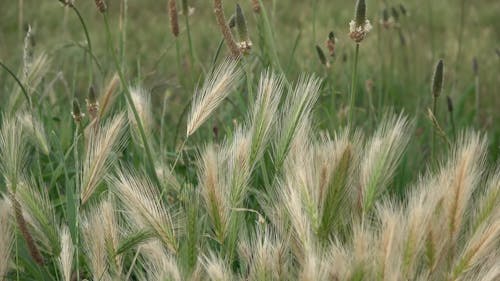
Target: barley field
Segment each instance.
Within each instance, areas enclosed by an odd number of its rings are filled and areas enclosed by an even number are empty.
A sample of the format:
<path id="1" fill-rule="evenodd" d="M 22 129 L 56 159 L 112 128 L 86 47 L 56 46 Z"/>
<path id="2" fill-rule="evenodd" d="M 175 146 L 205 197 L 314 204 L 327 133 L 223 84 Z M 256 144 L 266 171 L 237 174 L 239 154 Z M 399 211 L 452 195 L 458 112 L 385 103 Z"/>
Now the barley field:
<path id="1" fill-rule="evenodd" d="M 167 0 L 163 1 L 103 0 L 0 1 L 0 280 L 109 281 L 128 280 L 189 281 L 345 280 L 500 281 L 500 31 L 500 1 L 482 0 L 475 1 L 251 0 Z"/>

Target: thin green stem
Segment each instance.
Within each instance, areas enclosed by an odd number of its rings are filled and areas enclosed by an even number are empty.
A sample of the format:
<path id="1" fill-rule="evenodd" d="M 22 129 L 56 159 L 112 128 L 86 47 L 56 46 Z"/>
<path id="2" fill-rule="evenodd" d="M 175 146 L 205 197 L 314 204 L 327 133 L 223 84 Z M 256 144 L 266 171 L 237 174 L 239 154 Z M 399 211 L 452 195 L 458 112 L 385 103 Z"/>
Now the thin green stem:
<path id="1" fill-rule="evenodd" d="M 139 129 L 140 135 L 145 149 L 147 161 L 149 162 L 149 168 L 155 182 L 155 183 L 159 184 L 160 182 L 155 171 L 154 167 L 154 162 L 147 137 L 145 133 L 143 125 L 138 112 L 132 99 L 131 93 L 124 76 L 123 71 L 114 49 L 114 45 L 110 29 L 106 11 L 103 15 L 108 41 L 109 48 L 114 61 L 115 67 L 116 68 L 121 82 L 124 89 L 123 93 L 124 93 L 126 100 L 132 111 L 136 122 Z"/>
<path id="2" fill-rule="evenodd" d="M 0 61 L 0 66 L 5 70 L 14 78 L 16 82 L 20 87 L 22 92 L 29 104 L 30 108 L 32 107 L 32 102 L 30 97 L 26 89 L 23 84 L 15 74 L 4 64 Z"/>
<path id="3" fill-rule="evenodd" d="M 349 115 L 348 124 L 352 127 L 354 126 L 354 122 L 355 100 L 356 93 L 357 75 L 357 68 L 358 60 L 359 48 L 359 44 L 356 44 L 355 57 L 351 83 L 351 90 L 349 106 Z"/>
<path id="4" fill-rule="evenodd" d="M 78 149 L 78 145 L 79 131 L 82 129 L 78 121 L 76 124 L 76 129 L 74 133 L 74 150 L 75 172 L 75 187 L 76 191 L 75 194 L 78 195 L 73 198 L 75 199 L 73 203 L 76 205 L 75 220 L 75 240 L 76 266 L 76 270 L 77 280 L 80 281 L 80 277 L 79 254 L 79 221 L 78 216 L 79 218 L 80 200 L 80 167 Z"/>
<path id="5" fill-rule="evenodd" d="M 93 73 L 92 62 L 93 58 L 95 58 L 92 51 L 92 47 L 90 38 L 88 30 L 81 14 L 77 8 L 73 5 L 69 5 L 73 11 L 74 11 L 78 18 L 82 26 L 87 41 L 89 56 L 89 66 L 88 64 L 89 70 L 89 85 L 92 85 L 93 81 Z"/>

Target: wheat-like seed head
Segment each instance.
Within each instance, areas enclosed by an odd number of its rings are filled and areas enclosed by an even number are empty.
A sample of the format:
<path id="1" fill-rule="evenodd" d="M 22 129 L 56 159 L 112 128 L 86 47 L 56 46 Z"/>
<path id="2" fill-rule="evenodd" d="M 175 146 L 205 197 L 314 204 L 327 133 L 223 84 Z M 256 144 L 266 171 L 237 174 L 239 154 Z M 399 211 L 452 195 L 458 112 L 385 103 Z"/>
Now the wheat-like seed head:
<path id="1" fill-rule="evenodd" d="M 275 122 L 274 116 L 276 115 L 283 89 L 283 76 L 278 76 L 269 71 L 265 71 L 261 76 L 258 88 L 257 97 L 256 101 L 252 106 L 251 112 L 248 117 L 248 125 L 252 138 L 251 165 L 253 166 L 255 162 L 259 160 L 263 153 L 269 141 Z"/>
<path id="2" fill-rule="evenodd" d="M 410 139 L 410 126 L 405 118 L 400 116 L 386 118 L 381 123 L 375 134 L 367 144 L 363 154 L 363 160 L 360 167 L 360 184 L 359 197 L 361 200 L 362 211 L 367 214 L 373 206 L 375 201 L 385 189 L 391 180 L 397 166 L 404 150 Z"/>
<path id="3" fill-rule="evenodd" d="M 119 114 L 99 128 L 96 134 L 91 134 L 89 139 L 85 157 L 84 159 L 81 186 L 81 203 L 85 204 L 106 175 L 109 168 L 116 159 L 116 153 L 122 148 L 125 142 L 124 132 L 126 127 L 126 121 L 123 114 Z"/>
<path id="4" fill-rule="evenodd" d="M 237 61 L 233 60 L 226 60 L 220 65 L 216 69 L 213 74 L 207 77 L 201 89 L 197 90 L 193 98 L 190 112 L 188 116 L 187 129 L 186 133 L 188 137 L 194 133 L 206 120 L 228 95 L 238 82 L 242 71 L 237 66 Z"/>
<path id="5" fill-rule="evenodd" d="M 147 91 L 142 88 L 138 87 L 131 87 L 130 90 L 132 101 L 136 109 L 146 135 L 150 136 L 153 128 L 153 124 L 152 107 L 150 99 L 150 95 Z M 133 130 L 132 129 L 134 140 L 135 140 L 143 145 L 138 126 L 137 121 L 134 116 L 131 106 L 129 104 L 128 109 L 128 120 L 132 126 Z"/>
<path id="6" fill-rule="evenodd" d="M 61 272 L 62 280 L 67 281 L 71 281 L 72 271 L 73 259 L 75 250 L 68 227 L 65 225 L 60 229 L 61 245 L 61 250 L 60 254 L 58 258 L 58 264 L 60 272 Z"/>
<path id="7" fill-rule="evenodd" d="M 177 263 L 177 259 L 166 251 L 159 240 L 152 240 L 140 246 L 140 251 L 143 257 L 143 262 L 147 277 L 143 280 L 163 281 L 164 280 L 180 281 L 183 280 L 180 269 Z"/>
<path id="8" fill-rule="evenodd" d="M 8 189 L 12 192 L 15 192 L 15 187 L 17 184 L 25 167 L 27 154 L 26 138 L 24 136 L 23 125 L 22 127 L 18 118 L 11 118 L 4 116 L 2 121 L 2 125 L 0 129 L 0 171 L 1 171 Z"/>
<path id="9" fill-rule="evenodd" d="M 233 275 L 226 262 L 221 258 L 217 256 L 214 252 L 210 252 L 209 254 L 202 257 L 200 263 L 204 266 L 205 272 L 208 276 L 208 280 L 215 281 L 226 281 L 235 280 Z"/>
<path id="10" fill-rule="evenodd" d="M 48 140 L 45 130 L 40 120 L 36 118 L 31 114 L 26 111 L 18 116 L 19 120 L 23 127 L 23 129 L 27 134 L 34 145 L 36 145 L 39 150 L 46 155 L 48 155 L 50 151 Z"/>
<path id="11" fill-rule="evenodd" d="M 118 170 L 116 176 L 110 178 L 109 183 L 127 211 L 134 225 L 140 230 L 145 228 L 153 231 L 156 235 L 168 249 L 171 253 L 176 253 L 178 249 L 177 237 L 180 233 L 181 220 L 178 214 L 174 213 L 172 208 L 167 207 L 161 198 L 157 188 L 152 183 L 148 178 L 139 175 L 135 172 Z"/>
<path id="12" fill-rule="evenodd" d="M 111 281 L 112 279 L 108 269 L 108 256 L 106 244 L 106 235 L 104 221 L 102 215 L 103 209 L 103 205 L 101 204 L 96 206 L 81 218 L 81 230 L 83 237 L 84 250 L 86 254 L 88 265 L 91 273 L 94 280 L 100 280 Z"/>

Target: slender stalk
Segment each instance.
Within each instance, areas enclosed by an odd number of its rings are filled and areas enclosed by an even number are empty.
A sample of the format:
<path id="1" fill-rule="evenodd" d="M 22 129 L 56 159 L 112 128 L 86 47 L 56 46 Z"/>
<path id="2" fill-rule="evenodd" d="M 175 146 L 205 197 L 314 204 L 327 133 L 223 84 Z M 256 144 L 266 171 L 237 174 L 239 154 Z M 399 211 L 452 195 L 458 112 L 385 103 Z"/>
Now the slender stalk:
<path id="1" fill-rule="evenodd" d="M 78 9 L 74 5 L 70 4 L 70 8 L 74 11 L 78 18 L 82 26 L 87 42 L 88 49 L 89 55 L 89 66 L 88 64 L 89 70 L 89 85 L 92 85 L 93 81 L 93 73 L 92 62 L 93 58 L 95 58 L 92 51 L 92 46 L 88 30 L 81 14 Z"/>
<path id="2" fill-rule="evenodd" d="M 155 171 L 154 167 L 154 163 L 149 144 L 147 137 L 145 133 L 143 125 L 137 110 L 134 103 L 131 95 L 130 90 L 127 84 L 124 76 L 123 71 L 114 49 L 114 45 L 110 29 L 106 11 L 103 15 L 105 24 L 106 32 L 108 39 L 108 46 L 114 61 L 115 67 L 117 71 L 124 90 L 123 92 L 128 103 L 131 108 L 136 122 L 139 129 L 139 132 L 145 149 L 147 161 L 149 162 L 149 168 L 155 182 L 155 183 L 159 184 L 160 182 Z"/>
<path id="3" fill-rule="evenodd" d="M 74 133 L 74 150 L 75 172 L 75 184 L 76 192 L 74 193 L 79 196 L 75 196 L 74 204 L 76 205 L 75 224 L 75 249 L 77 280 L 80 281 L 80 277 L 79 254 L 79 221 L 80 197 L 79 195 L 80 191 L 80 167 L 78 149 L 78 144 L 79 132 L 81 129 L 79 122 L 76 122 L 76 129 Z"/>
<path id="4" fill-rule="evenodd" d="M 355 98 L 356 93 L 357 75 L 357 69 L 359 50 L 359 43 L 356 44 L 355 56 L 354 65 L 352 75 L 351 86 L 351 90 L 349 106 L 349 115 L 348 124 L 353 127 L 354 126 L 354 122 L 353 117 L 354 119 Z"/>
<path id="5" fill-rule="evenodd" d="M 4 64 L 0 61 L 0 66 L 9 73 L 9 74 L 16 82 L 20 87 L 22 92 L 29 104 L 30 108 L 32 107 L 32 102 L 30 97 L 27 91 L 23 84 L 15 74 Z"/>

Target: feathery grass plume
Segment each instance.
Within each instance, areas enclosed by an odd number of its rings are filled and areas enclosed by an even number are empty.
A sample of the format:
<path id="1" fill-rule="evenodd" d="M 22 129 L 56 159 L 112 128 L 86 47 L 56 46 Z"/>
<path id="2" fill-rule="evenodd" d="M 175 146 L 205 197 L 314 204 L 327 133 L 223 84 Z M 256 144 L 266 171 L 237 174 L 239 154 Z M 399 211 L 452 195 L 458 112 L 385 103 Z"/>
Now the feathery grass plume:
<path id="1" fill-rule="evenodd" d="M 200 257 L 200 263 L 204 266 L 205 272 L 208 276 L 208 280 L 215 281 L 223 281 L 236 280 L 227 264 L 222 258 L 218 257 L 216 253 L 210 252 L 209 254 L 204 256 Z"/>
<path id="2" fill-rule="evenodd" d="M 217 23 L 221 31 L 226 43 L 228 47 L 231 52 L 233 58 L 236 59 L 240 57 L 241 53 L 239 48 L 234 39 L 229 27 L 228 26 L 225 18 L 221 0 L 215 0 L 213 1 L 214 5 L 214 12 L 216 17 Z"/>
<path id="3" fill-rule="evenodd" d="M 22 177 L 18 185 L 16 196 L 18 202 L 23 212 L 23 216 L 30 227 L 31 233 L 39 247 L 39 249 L 49 253 L 54 256 L 58 256 L 61 250 L 60 243 L 60 238 L 57 226 L 59 225 L 56 218 L 56 214 L 51 202 L 46 188 L 43 187 L 39 188 L 33 178 Z"/>
<path id="4" fill-rule="evenodd" d="M 432 91 L 432 94 L 435 99 L 439 97 L 441 93 L 443 88 L 444 74 L 444 63 L 442 59 L 440 59 L 436 65 L 435 70 L 433 75 L 431 91 Z M 436 112 L 434 109 L 434 113 Z"/>
<path id="5" fill-rule="evenodd" d="M 280 169 L 286 157 L 293 142 L 297 135 L 298 129 L 304 126 L 309 120 L 312 108 L 318 97 L 321 80 L 313 76 L 302 76 L 299 80 L 291 94 L 288 95 L 281 110 L 279 122 L 279 130 L 274 149 L 275 151 L 275 155 L 274 159 L 276 168 Z"/>
<path id="6" fill-rule="evenodd" d="M 492 265 L 492 269 L 498 267 L 498 262 L 500 257 L 500 253 L 498 250 L 498 241 L 500 241 L 500 216 L 497 215 L 497 219 L 491 222 L 491 224 L 482 226 L 471 238 L 467 243 L 466 246 L 455 263 L 452 270 L 449 274 L 451 278 L 448 280 L 467 280 L 462 278 L 465 277 L 467 272 L 472 271 L 476 268 L 480 268 L 481 265 L 486 264 L 488 260 L 492 260 L 497 263 L 496 265 Z"/>
<path id="7" fill-rule="evenodd" d="M 245 237 L 239 241 L 238 249 L 240 259 L 248 280 L 287 280 L 289 275 L 290 258 L 287 252 L 287 246 L 284 240 L 266 226 L 256 228 L 255 233 L 249 237 Z"/>
<path id="8" fill-rule="evenodd" d="M 111 78 L 104 91 L 104 95 L 101 95 L 99 104 L 103 105 L 100 107 L 99 114 L 99 119 L 102 119 L 104 115 L 108 112 L 112 104 L 116 98 L 116 90 L 119 86 L 120 82 L 118 74 L 115 73 L 112 78 Z"/>
<path id="9" fill-rule="evenodd" d="M 28 25 L 25 37 L 24 38 L 23 59 L 23 80 L 27 82 L 29 74 L 31 71 L 31 67 L 33 62 L 34 50 L 35 42 L 33 36 L 33 31 L 31 27 L 31 25 Z"/>
<path id="10" fill-rule="evenodd" d="M 328 37 L 325 43 L 326 46 L 328 50 L 328 52 L 331 57 L 335 57 L 335 45 L 337 41 L 337 40 L 333 31 L 331 31 L 328 35 Z"/>
<path id="11" fill-rule="evenodd" d="M 0 170 L 7 188 L 11 192 L 15 192 L 18 182 L 25 167 L 27 158 L 27 148 L 25 134 L 18 118 L 11 118 L 3 115 L 2 125 L 0 129 Z"/>
<path id="12" fill-rule="evenodd" d="M 0 256 L 4 260 L 0 264 L 0 280 L 6 280 L 5 275 L 6 277 L 10 266 L 10 262 L 11 252 L 14 240 L 14 233 L 13 228 L 10 221 L 11 213 L 11 208 L 7 199 L 1 197 L 0 202 Z"/>
<path id="13" fill-rule="evenodd" d="M 132 101 L 136 109 L 139 116 L 145 132 L 146 136 L 150 136 L 152 132 L 153 124 L 152 107 L 150 99 L 150 95 L 147 91 L 140 87 L 132 87 L 130 90 Z M 138 126 L 131 107 L 129 104 L 128 109 L 128 120 L 131 125 L 132 129 L 132 135 L 135 141 L 143 146 L 142 140 L 140 134 Z"/>
<path id="14" fill-rule="evenodd" d="M 437 179 L 429 176 L 421 180 L 415 187 L 411 188 L 407 196 L 408 200 L 403 216 L 404 220 L 402 220 L 399 227 L 404 229 L 404 233 L 402 249 L 402 263 L 401 268 L 403 279 L 410 279 L 416 276 L 419 264 L 419 260 L 425 249 L 426 244 L 433 234 L 432 223 L 435 215 L 435 211 L 440 201 L 439 195 L 440 191 L 436 188 L 440 186 Z"/>
<path id="15" fill-rule="evenodd" d="M 475 134 L 467 134 L 460 137 L 458 142 L 460 146 L 456 148 L 452 154 L 453 163 L 452 170 L 450 170 L 448 188 L 447 193 L 443 195 L 445 212 L 447 218 L 447 222 L 450 247 L 453 248 L 457 241 L 462 225 L 468 204 L 473 191 L 479 182 L 485 159 L 487 143 L 485 138 Z"/>
<path id="16" fill-rule="evenodd" d="M 486 190 L 483 191 L 481 195 L 472 205 L 477 207 L 472 215 L 473 223 L 471 231 L 474 233 L 480 226 L 491 221 L 495 214 L 500 214 L 500 168 L 497 168 L 486 184 Z"/>
<path id="17" fill-rule="evenodd" d="M 105 13 L 107 9 L 107 6 L 104 0 L 95 0 L 95 3 L 97 8 L 100 13 Z"/>
<path id="18" fill-rule="evenodd" d="M 174 37 L 178 37 L 179 33 L 178 13 L 177 10 L 176 4 L 176 0 L 169 0 L 168 3 L 168 12 L 170 21 L 170 25 L 171 31 L 174 36 Z"/>
<path id="19" fill-rule="evenodd" d="M 120 279 L 122 268 L 121 255 L 117 255 L 117 251 L 121 236 L 115 212 L 116 207 L 113 203 L 112 199 L 106 199 L 95 206 L 86 214 L 82 220 L 82 233 L 83 233 L 85 249 L 92 274 L 95 280 L 113 280 Z"/>
<path id="20" fill-rule="evenodd" d="M 298 275 L 298 280 L 308 281 L 321 280 L 330 280 L 328 274 L 328 269 L 331 265 L 324 255 L 319 253 L 319 251 L 315 249 L 308 249 L 305 255 L 305 260 L 299 265 L 301 266 L 300 271 Z"/>
<path id="21" fill-rule="evenodd" d="M 80 123 L 83 119 L 85 115 L 85 114 L 81 112 L 80 106 L 78 100 L 76 99 L 74 99 L 72 105 L 73 110 L 72 110 L 71 114 L 73 119 L 74 119 L 75 123 L 80 124 Z"/>
<path id="22" fill-rule="evenodd" d="M 83 244 L 88 266 L 91 274 L 94 280 L 100 280 L 109 281 L 113 280 L 108 269 L 108 256 L 106 244 L 106 237 L 104 221 L 102 217 L 102 205 L 99 205 L 94 208 L 90 209 L 90 211 L 81 218 L 81 230 L 83 237 Z"/>
<path id="23" fill-rule="evenodd" d="M 89 89 L 89 92 L 88 97 L 86 100 L 87 112 L 88 110 L 89 115 L 91 118 L 91 120 L 94 120 L 97 116 L 99 112 L 99 103 L 96 96 L 95 88 L 92 85 Z"/>
<path id="24" fill-rule="evenodd" d="M 379 231 L 377 239 L 376 259 L 374 261 L 375 271 L 380 280 L 393 280 L 395 281 L 403 279 L 400 268 L 403 260 L 399 258 L 401 255 L 404 227 L 400 222 L 404 222 L 402 213 L 395 204 L 387 201 L 377 206 L 377 216 L 380 221 L 378 227 Z"/>
<path id="25" fill-rule="evenodd" d="M 349 24 L 350 30 L 349 35 L 352 40 L 359 44 L 365 38 L 368 33 L 372 28 L 370 21 L 366 17 L 366 4 L 364 0 L 357 0 L 355 8 L 355 18 Z"/>
<path id="26" fill-rule="evenodd" d="M 212 222 L 213 228 L 216 238 L 219 243 L 223 242 L 225 238 L 227 230 L 230 213 L 230 206 L 229 194 L 230 190 L 222 189 L 229 187 L 221 182 L 219 172 L 223 172 L 219 158 L 219 153 L 213 145 L 209 145 L 205 150 L 200 160 L 199 175 L 199 180 L 201 187 L 200 191 L 206 207 L 208 215 Z"/>
<path id="27" fill-rule="evenodd" d="M 331 280 L 337 281 L 344 280 L 349 280 L 350 276 L 352 276 L 352 269 L 351 265 L 352 261 L 351 254 L 342 244 L 341 242 L 336 239 L 332 240 L 331 244 L 327 250 L 328 257 L 326 258 L 335 266 L 330 266 L 328 270 L 328 274 Z"/>
<path id="28" fill-rule="evenodd" d="M 30 255 L 33 259 L 39 266 L 43 266 L 44 260 L 38 247 L 32 235 L 29 230 L 28 225 L 23 215 L 23 212 L 15 194 L 9 191 L 10 206 L 12 206 L 16 221 L 18 227 L 27 246 Z"/>
<path id="29" fill-rule="evenodd" d="M 249 37 L 248 33 L 247 24 L 242 10 L 240 5 L 236 3 L 235 22 L 237 31 L 239 39 L 239 43 L 238 41 L 237 44 L 241 53 L 246 54 L 249 52 L 252 46 L 252 43 Z"/>
<path id="30" fill-rule="evenodd" d="M 177 281 L 186 280 L 182 278 L 181 271 L 177 263 L 177 259 L 166 251 L 159 240 L 152 240 L 140 246 L 140 251 L 143 260 L 142 263 L 147 277 L 143 280 L 161 281 L 166 280 Z"/>
<path id="31" fill-rule="evenodd" d="M 71 281 L 72 273 L 73 257 L 74 259 L 75 248 L 72 241 L 69 229 L 65 224 L 60 231 L 61 247 L 61 251 L 58 258 L 58 264 L 59 268 L 62 278 L 62 280 L 67 281 Z"/>
<path id="32" fill-rule="evenodd" d="M 109 167 L 116 161 L 116 153 L 124 146 L 125 140 L 124 133 L 126 126 L 126 122 L 124 114 L 118 114 L 99 128 L 96 134 L 90 135 L 86 152 L 82 175 L 81 186 L 81 204 L 84 205 L 91 196 L 108 171 Z"/>
<path id="33" fill-rule="evenodd" d="M 251 109 L 250 114 L 247 118 L 249 121 L 249 131 L 252 138 L 250 162 L 252 166 L 260 159 L 270 139 L 274 124 L 274 117 L 277 111 L 278 106 L 280 102 L 283 90 L 283 77 L 275 74 L 270 71 L 263 72 L 260 78 L 256 100 Z"/>
<path id="34" fill-rule="evenodd" d="M 364 157 L 360 167 L 359 187 L 358 196 L 360 203 L 362 214 L 368 214 L 371 210 L 379 196 L 384 192 L 392 178 L 404 150 L 409 141 L 411 135 L 410 130 L 411 127 L 406 118 L 401 115 L 399 116 L 384 117 L 375 134 L 366 145 L 363 153 Z"/>
<path id="35" fill-rule="evenodd" d="M 35 146 L 39 149 L 39 151 L 48 156 L 50 152 L 49 146 L 48 139 L 43 126 L 39 119 L 35 119 L 33 115 L 29 113 L 25 112 L 18 116 L 19 120 L 23 127 L 23 129 L 26 133 Z"/>
<path id="36" fill-rule="evenodd" d="M 192 106 L 188 116 L 187 129 L 187 137 L 193 134 L 230 93 L 233 87 L 235 87 L 239 80 L 241 75 L 241 71 L 237 66 L 238 62 L 235 60 L 226 60 L 217 67 L 213 74 L 206 78 L 201 89 L 196 91 L 192 101 Z"/>
<path id="37" fill-rule="evenodd" d="M 315 46 L 318 57 L 322 65 L 323 65 L 328 68 L 330 67 L 330 64 L 325 55 L 323 51 L 319 45 L 317 45 Z"/>
<path id="38" fill-rule="evenodd" d="M 352 226 L 352 237 L 350 243 L 352 260 L 351 263 L 352 271 L 350 280 L 366 280 L 364 276 L 369 275 L 373 270 L 373 263 L 376 256 L 376 239 L 375 234 L 372 228 L 369 224 L 362 222 L 363 223 L 358 223 Z"/>
<path id="39" fill-rule="evenodd" d="M 110 178 L 109 183 L 120 200 L 123 204 L 133 223 L 139 230 L 145 229 L 152 230 L 156 236 L 171 253 L 177 253 L 178 249 L 178 236 L 180 232 L 179 226 L 181 225 L 181 221 L 180 214 L 175 213 L 173 209 L 167 207 L 162 200 L 158 190 L 149 179 L 132 171 L 126 171 L 118 170 L 117 175 Z"/>
<path id="40" fill-rule="evenodd" d="M 252 4 L 252 8 L 255 13 L 259 14 L 261 12 L 261 8 L 260 5 L 259 0 L 251 0 Z"/>

